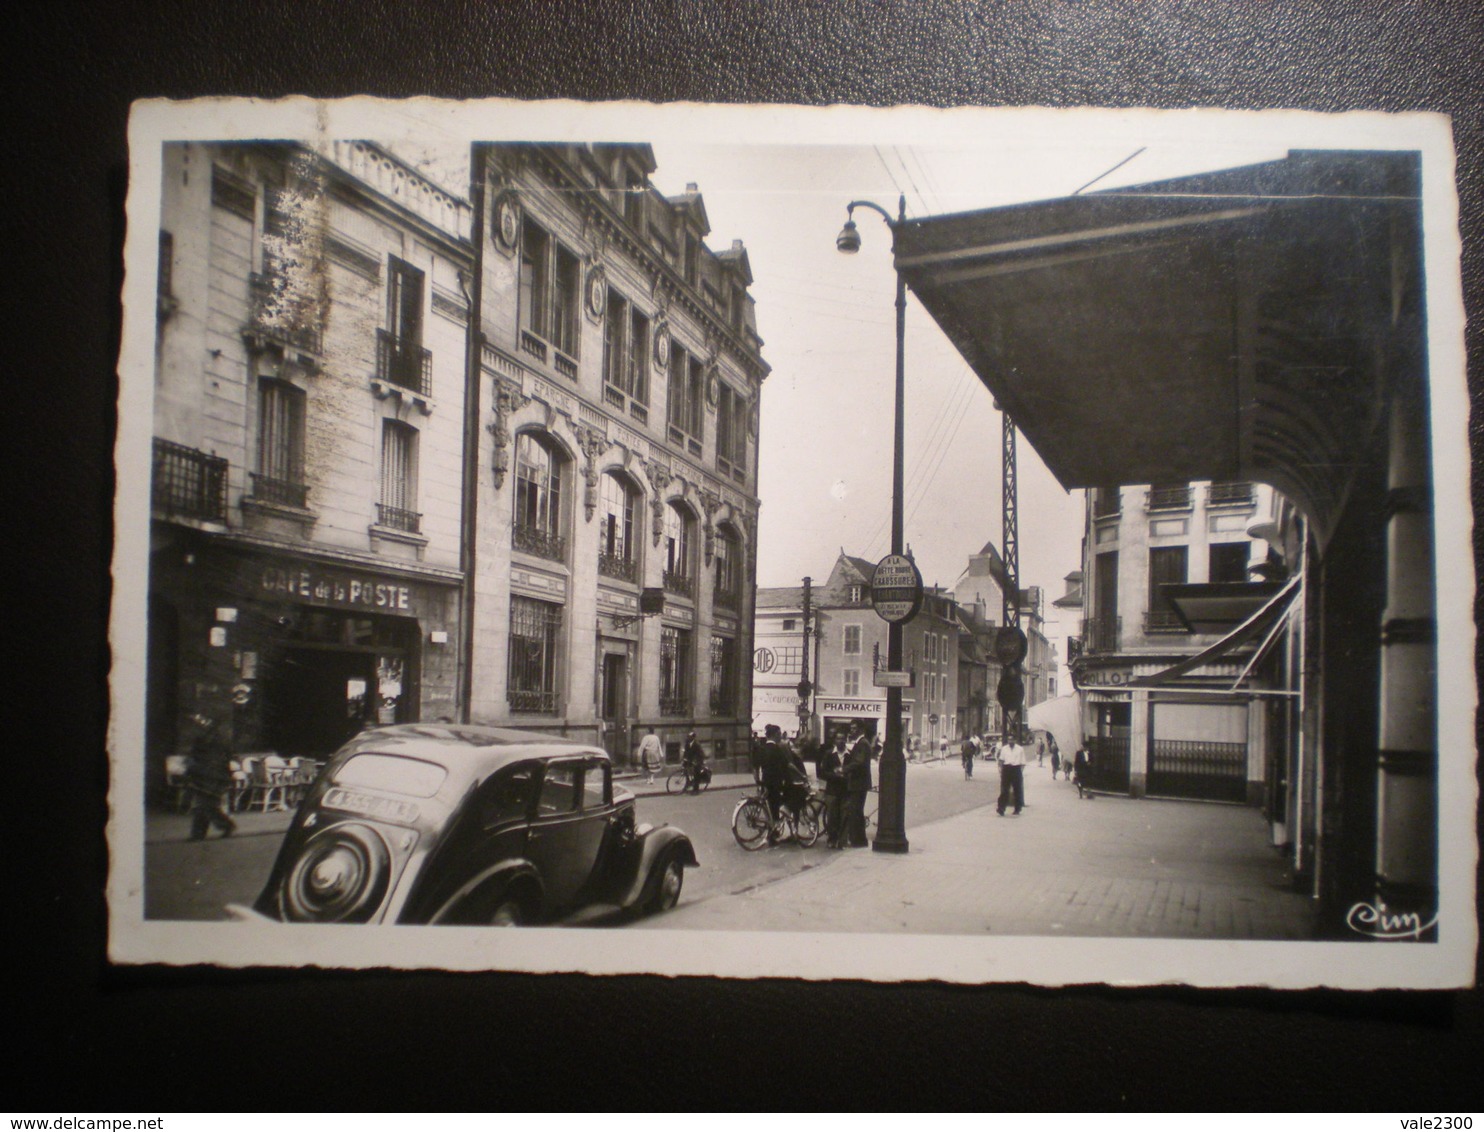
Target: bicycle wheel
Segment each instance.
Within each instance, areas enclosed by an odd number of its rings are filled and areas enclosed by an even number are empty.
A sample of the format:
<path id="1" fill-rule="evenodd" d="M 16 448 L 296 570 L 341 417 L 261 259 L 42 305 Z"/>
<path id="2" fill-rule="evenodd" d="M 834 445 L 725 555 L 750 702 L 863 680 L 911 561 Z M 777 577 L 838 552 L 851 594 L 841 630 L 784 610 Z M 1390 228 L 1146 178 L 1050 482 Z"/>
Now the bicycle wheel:
<path id="1" fill-rule="evenodd" d="M 712 781 L 712 774 L 709 767 L 703 767 L 700 772 L 699 781 L 699 790 L 703 792 L 709 789 Z"/>
<path id="2" fill-rule="evenodd" d="M 670 794 L 680 793 L 684 790 L 686 783 L 686 776 L 683 769 L 678 769 L 670 774 L 666 780 L 666 792 Z"/>
<path id="3" fill-rule="evenodd" d="M 740 802 L 734 812 L 732 823 L 732 830 L 735 840 L 744 850 L 753 851 L 760 849 L 767 844 L 771 821 L 765 804 L 758 798 L 748 798 Z"/>
<path id="4" fill-rule="evenodd" d="M 819 799 L 811 799 L 802 806 L 794 824 L 796 841 L 804 848 L 810 847 L 817 841 L 823 826 L 824 805 Z"/>

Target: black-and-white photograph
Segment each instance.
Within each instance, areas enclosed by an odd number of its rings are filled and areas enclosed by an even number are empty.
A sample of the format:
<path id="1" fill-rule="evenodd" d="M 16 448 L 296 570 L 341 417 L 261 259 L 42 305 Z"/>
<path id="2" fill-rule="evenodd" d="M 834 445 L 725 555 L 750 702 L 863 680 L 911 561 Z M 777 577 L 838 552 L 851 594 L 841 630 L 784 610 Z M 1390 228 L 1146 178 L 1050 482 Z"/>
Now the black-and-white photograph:
<path id="1" fill-rule="evenodd" d="M 1444 988 L 1469 984 L 1477 950 L 1472 564 L 1457 207 L 1449 122 L 1433 115 L 829 108 L 294 100 L 138 103 L 133 117 L 117 454 L 109 950 L 115 961 L 1002 982 Z"/>

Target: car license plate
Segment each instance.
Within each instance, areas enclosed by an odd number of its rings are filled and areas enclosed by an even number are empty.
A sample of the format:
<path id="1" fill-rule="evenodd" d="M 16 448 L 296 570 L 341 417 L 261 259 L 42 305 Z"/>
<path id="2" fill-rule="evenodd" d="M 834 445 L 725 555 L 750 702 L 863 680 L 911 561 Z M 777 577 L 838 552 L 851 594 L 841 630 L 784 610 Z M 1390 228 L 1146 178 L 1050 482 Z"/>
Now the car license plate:
<path id="1" fill-rule="evenodd" d="M 322 804 L 326 807 L 405 824 L 414 823 L 419 814 L 419 808 L 413 803 L 335 787 L 326 792 Z"/>

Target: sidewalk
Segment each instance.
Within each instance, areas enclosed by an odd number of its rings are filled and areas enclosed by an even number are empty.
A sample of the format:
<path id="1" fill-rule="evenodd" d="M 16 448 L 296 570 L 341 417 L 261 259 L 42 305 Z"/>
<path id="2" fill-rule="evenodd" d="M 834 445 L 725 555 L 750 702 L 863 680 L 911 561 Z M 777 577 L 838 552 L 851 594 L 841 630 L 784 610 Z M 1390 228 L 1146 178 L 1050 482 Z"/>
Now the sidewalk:
<path id="1" fill-rule="evenodd" d="M 147 844 L 189 840 L 190 815 L 151 807 L 146 811 L 145 840 Z M 293 815 L 291 810 L 270 812 L 235 812 L 232 816 L 237 825 L 236 837 L 273 835 L 280 836 L 287 830 Z M 669 772 L 668 767 L 665 774 L 657 775 L 654 784 L 647 783 L 642 773 L 622 773 L 614 775 L 614 784 L 628 790 L 637 797 L 666 794 L 665 779 Z M 741 790 L 751 788 L 755 782 L 750 774 L 716 774 L 708 791 Z M 214 830 L 209 835 L 212 840 L 219 838 L 220 834 Z"/>
<path id="2" fill-rule="evenodd" d="M 1021 816 L 998 817 L 990 805 L 907 831 L 911 851 L 900 855 L 863 850 L 825 851 L 818 867 L 747 891 L 711 897 L 646 922 L 646 926 L 666 929 L 844 931 L 1107 937 L 1301 940 L 1313 937 L 1311 901 L 1292 888 L 1283 858 L 1266 843 L 1266 825 L 1258 811 L 1242 806 L 1104 796 L 1080 801 L 1072 785 L 1049 779 L 1049 768 L 1026 767 L 1027 807 Z"/>

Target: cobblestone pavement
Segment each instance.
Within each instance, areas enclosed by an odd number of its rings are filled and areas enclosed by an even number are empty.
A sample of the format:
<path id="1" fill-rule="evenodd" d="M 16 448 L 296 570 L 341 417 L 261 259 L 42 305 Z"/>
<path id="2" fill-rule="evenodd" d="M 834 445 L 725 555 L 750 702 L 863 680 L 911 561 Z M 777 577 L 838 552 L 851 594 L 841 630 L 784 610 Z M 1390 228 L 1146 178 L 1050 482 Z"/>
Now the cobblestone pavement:
<path id="1" fill-rule="evenodd" d="M 907 831 L 911 850 L 902 856 L 858 850 L 835 852 L 813 869 L 742 893 L 711 896 L 639 925 L 659 929 L 833 931 L 1159 938 L 1300 940 L 1313 937 L 1312 902 L 1294 890 L 1282 856 L 1267 843 L 1267 827 L 1259 811 L 1246 807 L 1181 801 L 1103 796 L 1082 801 L 1071 784 L 1050 778 L 1049 767 L 1026 767 L 1026 812 L 1000 818 L 989 805 Z"/>

